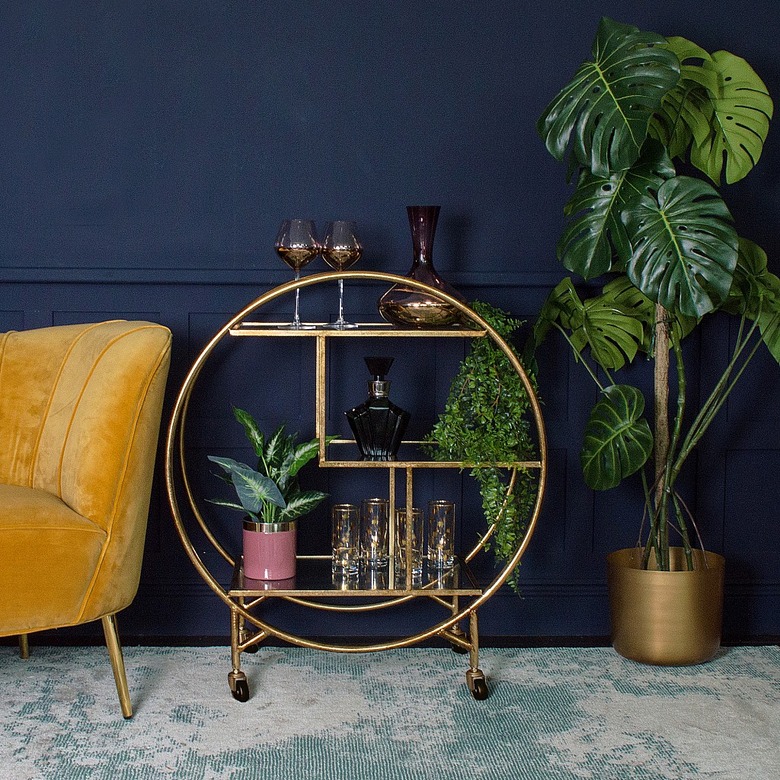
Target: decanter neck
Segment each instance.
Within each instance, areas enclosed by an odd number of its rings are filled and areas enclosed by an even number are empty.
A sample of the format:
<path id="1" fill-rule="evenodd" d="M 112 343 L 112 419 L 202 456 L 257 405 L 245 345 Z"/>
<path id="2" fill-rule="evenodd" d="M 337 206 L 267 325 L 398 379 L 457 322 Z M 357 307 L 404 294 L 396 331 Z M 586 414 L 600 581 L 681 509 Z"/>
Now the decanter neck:
<path id="1" fill-rule="evenodd" d="M 432 261 L 433 246 L 440 206 L 407 206 L 407 212 L 412 236 L 413 250 L 413 261 L 415 265 L 430 265 Z"/>
<path id="2" fill-rule="evenodd" d="M 390 380 L 370 380 L 368 383 L 368 389 L 369 395 L 373 398 L 385 398 L 389 396 Z"/>

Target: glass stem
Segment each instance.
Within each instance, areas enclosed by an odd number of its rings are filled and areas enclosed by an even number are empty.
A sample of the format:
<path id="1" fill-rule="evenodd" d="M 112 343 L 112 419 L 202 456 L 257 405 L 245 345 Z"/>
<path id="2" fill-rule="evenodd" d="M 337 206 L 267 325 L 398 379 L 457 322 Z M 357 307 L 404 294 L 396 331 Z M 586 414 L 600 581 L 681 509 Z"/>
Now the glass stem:
<path id="1" fill-rule="evenodd" d="M 299 327 L 301 323 L 299 315 L 299 298 L 300 288 L 297 288 L 295 292 L 295 310 L 293 322 L 293 327 Z M 300 277 L 300 269 L 295 269 L 295 281 L 298 281 Z"/>
<path id="2" fill-rule="evenodd" d="M 339 278 L 339 310 L 338 323 L 344 323 L 343 308 L 343 302 L 344 280 Z"/>

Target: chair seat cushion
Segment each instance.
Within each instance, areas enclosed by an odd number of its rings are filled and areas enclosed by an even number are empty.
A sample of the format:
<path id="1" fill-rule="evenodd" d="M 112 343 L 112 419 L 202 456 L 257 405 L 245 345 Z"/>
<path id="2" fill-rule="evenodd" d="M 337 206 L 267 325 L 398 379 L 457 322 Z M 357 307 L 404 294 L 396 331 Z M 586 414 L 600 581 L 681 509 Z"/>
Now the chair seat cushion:
<path id="1" fill-rule="evenodd" d="M 94 523 L 70 509 L 61 499 L 47 492 L 23 486 L 0 484 L 0 546 L 3 561 L 0 570 L 0 635 L 14 634 L 77 623 L 106 540 L 106 533 Z"/>

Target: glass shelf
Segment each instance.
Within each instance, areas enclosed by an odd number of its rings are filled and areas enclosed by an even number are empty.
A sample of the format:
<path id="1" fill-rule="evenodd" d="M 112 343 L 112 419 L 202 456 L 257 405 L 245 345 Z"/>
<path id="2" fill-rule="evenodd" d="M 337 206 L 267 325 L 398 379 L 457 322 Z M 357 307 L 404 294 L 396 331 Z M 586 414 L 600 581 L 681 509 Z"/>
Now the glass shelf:
<path id="1" fill-rule="evenodd" d="M 366 338 L 370 337 L 421 338 L 474 338 L 486 335 L 486 331 L 481 328 L 466 328 L 459 326 L 437 329 L 406 329 L 384 322 L 375 322 L 357 323 L 358 327 L 344 330 L 336 330 L 329 327 L 330 323 L 319 322 L 306 324 L 314 325 L 314 329 L 296 329 L 285 327 L 286 322 L 244 321 L 229 329 L 230 336 L 251 337 L 288 337 L 311 338 Z"/>
<path id="2" fill-rule="evenodd" d="M 405 572 L 394 572 L 395 587 L 390 587 L 390 575 L 389 566 L 376 570 L 362 570 L 352 577 L 332 573 L 330 556 L 298 556 L 296 577 L 289 580 L 265 581 L 244 577 L 240 559 L 236 564 L 230 589 L 227 594 L 233 598 L 246 597 L 313 597 L 317 598 L 392 597 L 413 596 L 417 597 L 478 596 L 483 592 L 467 564 L 459 560 L 451 569 L 440 571 L 430 568 L 424 563 L 421 577 L 413 579 L 411 588 L 407 588 Z"/>

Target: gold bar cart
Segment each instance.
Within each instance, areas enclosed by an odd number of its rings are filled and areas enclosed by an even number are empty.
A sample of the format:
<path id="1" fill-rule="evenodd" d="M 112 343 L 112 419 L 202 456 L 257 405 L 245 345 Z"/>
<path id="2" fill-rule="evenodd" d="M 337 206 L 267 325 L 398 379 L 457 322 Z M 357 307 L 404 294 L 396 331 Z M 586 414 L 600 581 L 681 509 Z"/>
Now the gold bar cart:
<path id="1" fill-rule="evenodd" d="M 174 406 L 166 440 L 166 486 L 175 526 L 186 553 L 202 578 L 230 610 L 232 668 L 228 676 L 231 694 L 240 702 L 249 699 L 248 680 L 241 666 L 241 653 L 254 652 L 265 639 L 276 638 L 298 646 L 337 652 L 371 652 L 411 646 L 437 636 L 448 641 L 455 650 L 470 655 L 466 679 L 469 690 L 477 700 L 488 697 L 486 678 L 479 665 L 478 609 L 506 582 L 527 548 L 537 522 L 545 491 L 547 463 L 546 439 L 540 407 L 531 382 L 510 347 L 477 313 L 454 297 L 415 280 L 383 272 L 343 271 L 319 273 L 270 289 L 232 317 L 208 342 L 189 369 Z M 405 506 L 414 506 L 414 471 L 421 469 L 461 469 L 471 464 L 427 460 L 363 461 L 332 457 L 340 445 L 351 444 L 352 440 L 335 440 L 326 446 L 327 350 L 332 338 L 457 339 L 490 338 L 506 355 L 529 395 L 538 449 L 538 460 L 492 464 L 509 470 L 508 492 L 513 491 L 518 470 L 532 470 L 537 476 L 537 495 L 526 531 L 513 556 L 489 583 L 478 583 L 469 565 L 484 548 L 500 518 L 491 518 L 491 525 L 470 551 L 460 556 L 451 571 L 425 571 L 421 580 L 413 579 L 410 561 L 396 577 L 393 530 L 391 522 L 389 563 L 386 579 L 369 581 L 364 575 L 345 586 L 331 578 L 330 555 L 298 556 L 299 575 L 293 584 L 267 583 L 244 578 L 240 557 L 234 558 L 219 542 L 203 516 L 188 473 L 185 452 L 185 432 L 188 407 L 196 382 L 218 343 L 234 337 L 315 339 L 315 434 L 319 441 L 319 468 L 383 469 L 387 471 L 391 518 L 394 514 L 398 474 L 405 478 Z M 327 329 L 297 330 L 279 328 L 276 324 L 249 319 L 273 300 L 305 287 L 347 279 L 403 285 L 438 298 L 459 309 L 467 326 L 432 330 L 402 329 L 380 322 L 362 324 L 359 328 L 339 331 Z M 413 635 L 373 644 L 333 644 L 295 635 L 263 619 L 263 607 L 270 599 L 280 599 L 306 608 L 343 613 L 374 611 L 424 598 L 443 609 L 446 617 Z M 233 569 L 232 581 L 226 587 L 209 569 L 190 538 L 182 509 L 186 506 L 209 543 Z M 411 555 L 411 543 L 406 544 L 407 555 Z"/>

